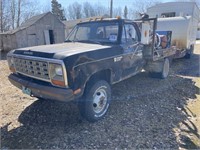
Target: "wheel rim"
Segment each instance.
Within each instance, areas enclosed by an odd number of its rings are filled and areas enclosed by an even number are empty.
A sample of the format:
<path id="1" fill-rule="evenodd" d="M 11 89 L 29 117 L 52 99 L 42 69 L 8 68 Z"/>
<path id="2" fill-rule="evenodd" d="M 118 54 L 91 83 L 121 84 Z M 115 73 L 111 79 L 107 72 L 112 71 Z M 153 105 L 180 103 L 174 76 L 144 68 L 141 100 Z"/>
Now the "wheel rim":
<path id="1" fill-rule="evenodd" d="M 93 96 L 93 109 L 95 113 L 101 113 L 103 111 L 106 106 L 108 100 L 107 97 L 107 93 L 104 88 L 100 87 L 101 88 L 98 88 L 95 92 Z"/>
<path id="2" fill-rule="evenodd" d="M 169 60 L 167 59 L 166 58 L 164 63 L 163 70 L 163 77 L 166 78 L 168 76 L 169 72 Z"/>

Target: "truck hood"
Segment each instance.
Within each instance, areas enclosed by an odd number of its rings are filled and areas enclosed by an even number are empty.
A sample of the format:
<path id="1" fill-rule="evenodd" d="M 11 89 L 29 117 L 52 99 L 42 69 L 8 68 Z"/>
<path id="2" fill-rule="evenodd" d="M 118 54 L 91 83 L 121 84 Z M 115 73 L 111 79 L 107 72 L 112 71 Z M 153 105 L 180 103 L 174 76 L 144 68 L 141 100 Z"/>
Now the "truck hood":
<path id="1" fill-rule="evenodd" d="M 93 44 L 74 42 L 69 42 L 71 43 L 66 43 L 50 45 L 46 45 L 30 47 L 22 48 L 15 50 L 14 53 L 15 54 L 25 55 L 30 56 L 41 57 L 45 57 L 52 58 L 61 59 L 64 57 L 70 56 L 75 54 L 82 53 L 90 51 L 93 51 L 103 49 L 111 48 L 111 46 L 107 46 L 98 44 Z"/>

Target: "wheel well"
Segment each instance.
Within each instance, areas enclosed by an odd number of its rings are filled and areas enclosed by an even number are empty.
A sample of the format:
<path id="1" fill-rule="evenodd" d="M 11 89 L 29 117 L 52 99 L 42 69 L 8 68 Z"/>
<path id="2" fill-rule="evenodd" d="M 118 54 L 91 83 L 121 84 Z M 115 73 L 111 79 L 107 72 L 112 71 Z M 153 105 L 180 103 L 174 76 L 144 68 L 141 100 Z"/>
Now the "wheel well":
<path id="1" fill-rule="evenodd" d="M 111 82 L 111 70 L 107 69 L 105 70 L 99 71 L 95 73 L 91 76 L 90 77 L 87 81 L 85 85 L 85 88 L 83 93 L 85 93 L 85 91 L 86 91 L 96 82 L 100 80 L 104 80 L 108 82 L 109 85 Z"/>
<path id="2" fill-rule="evenodd" d="M 111 70 L 107 69 L 108 70 L 103 70 L 95 73 L 89 78 L 88 82 L 95 82 L 99 80 L 104 80 L 108 82 L 110 85 L 111 81 Z"/>

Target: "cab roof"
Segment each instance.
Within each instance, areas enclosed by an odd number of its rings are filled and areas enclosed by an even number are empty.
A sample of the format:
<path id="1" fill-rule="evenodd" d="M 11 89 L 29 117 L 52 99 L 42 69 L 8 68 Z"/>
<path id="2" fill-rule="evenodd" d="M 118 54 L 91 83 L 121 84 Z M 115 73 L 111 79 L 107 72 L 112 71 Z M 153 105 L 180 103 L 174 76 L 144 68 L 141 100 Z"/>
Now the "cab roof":
<path id="1" fill-rule="evenodd" d="M 135 22 L 132 20 L 127 19 L 115 18 L 95 18 L 97 19 L 92 19 L 88 21 L 85 21 L 77 23 L 77 25 L 81 24 L 90 23 L 105 22 Z"/>

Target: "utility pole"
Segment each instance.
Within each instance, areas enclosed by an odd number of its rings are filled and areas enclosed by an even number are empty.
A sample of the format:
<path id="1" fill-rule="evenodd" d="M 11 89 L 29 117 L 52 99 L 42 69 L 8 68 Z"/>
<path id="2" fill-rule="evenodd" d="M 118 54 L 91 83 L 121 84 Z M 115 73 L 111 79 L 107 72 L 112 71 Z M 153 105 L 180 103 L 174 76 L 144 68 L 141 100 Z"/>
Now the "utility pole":
<path id="1" fill-rule="evenodd" d="M 113 16 L 113 0 L 110 0 L 110 18 L 114 17 Z"/>

